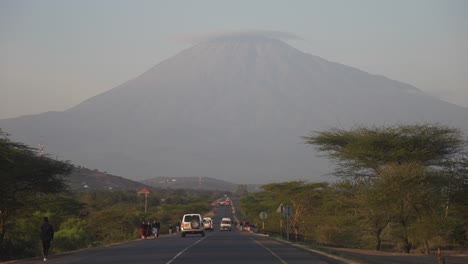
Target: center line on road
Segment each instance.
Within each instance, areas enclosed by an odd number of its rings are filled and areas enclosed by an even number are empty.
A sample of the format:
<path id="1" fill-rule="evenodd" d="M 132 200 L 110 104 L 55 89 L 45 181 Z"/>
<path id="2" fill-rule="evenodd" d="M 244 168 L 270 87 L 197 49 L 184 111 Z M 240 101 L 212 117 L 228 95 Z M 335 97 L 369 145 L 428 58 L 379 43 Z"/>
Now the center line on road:
<path id="1" fill-rule="evenodd" d="M 186 251 L 195 245 L 202 241 L 209 236 L 206 236 L 201 239 L 190 245 L 181 251 L 177 254 L 170 260 L 167 262 L 166 263 L 166 264 L 170 264 L 171 263 Z"/>
<path id="2" fill-rule="evenodd" d="M 288 263 L 280 257 L 280 256 L 275 253 L 270 249 L 265 246 L 256 240 L 252 238 L 252 240 L 264 248 L 268 251 L 280 261 L 281 263 L 286 264 Z"/>

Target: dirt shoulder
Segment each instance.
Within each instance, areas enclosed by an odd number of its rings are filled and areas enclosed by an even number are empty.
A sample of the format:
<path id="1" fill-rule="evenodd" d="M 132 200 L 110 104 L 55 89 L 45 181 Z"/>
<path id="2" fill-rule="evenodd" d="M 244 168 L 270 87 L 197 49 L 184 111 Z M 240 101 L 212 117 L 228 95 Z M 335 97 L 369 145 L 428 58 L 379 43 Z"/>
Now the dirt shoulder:
<path id="1" fill-rule="evenodd" d="M 326 247 L 322 247 L 317 249 L 328 254 L 336 255 L 342 258 L 351 260 L 352 263 L 373 264 L 393 264 L 397 263 L 418 264 L 434 264 L 438 263 L 438 257 L 436 253 L 429 255 L 419 254 L 415 253 L 409 254 L 400 253 L 365 250 L 341 248 Z M 463 253 L 446 251 L 448 252 L 441 252 L 446 264 L 464 264 L 468 263 L 468 252 Z"/>

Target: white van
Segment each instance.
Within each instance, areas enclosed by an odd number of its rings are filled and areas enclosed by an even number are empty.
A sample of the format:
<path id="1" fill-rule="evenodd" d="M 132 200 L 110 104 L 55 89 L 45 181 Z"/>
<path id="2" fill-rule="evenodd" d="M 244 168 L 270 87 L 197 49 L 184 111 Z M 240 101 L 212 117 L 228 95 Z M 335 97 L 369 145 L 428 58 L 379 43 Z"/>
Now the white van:
<path id="1" fill-rule="evenodd" d="M 184 237 L 188 234 L 200 234 L 203 238 L 205 235 L 205 231 L 204 226 L 202 218 L 200 214 L 185 214 L 182 219 L 181 228 L 181 236 Z"/>
<path id="2" fill-rule="evenodd" d="M 212 233 L 213 229 L 213 222 L 211 218 L 209 217 L 204 217 L 203 220 L 204 227 L 206 231 L 211 231 Z"/>
<path id="3" fill-rule="evenodd" d="M 230 218 L 222 218 L 220 225 L 220 231 L 227 230 L 227 231 L 231 231 L 231 228 L 232 222 Z"/>

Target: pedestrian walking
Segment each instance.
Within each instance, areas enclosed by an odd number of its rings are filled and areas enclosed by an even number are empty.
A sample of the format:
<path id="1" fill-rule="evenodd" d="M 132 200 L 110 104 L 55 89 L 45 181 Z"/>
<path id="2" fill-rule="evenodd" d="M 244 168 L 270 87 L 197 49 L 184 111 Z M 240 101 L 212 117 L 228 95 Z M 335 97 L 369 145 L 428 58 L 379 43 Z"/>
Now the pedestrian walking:
<path id="1" fill-rule="evenodd" d="M 153 223 L 151 225 L 152 234 L 154 237 L 155 238 L 157 237 L 157 233 L 156 220 L 153 220 Z"/>
<path id="2" fill-rule="evenodd" d="M 151 232 L 151 225 L 150 221 L 147 221 L 145 228 L 145 238 L 146 240 L 149 236 L 150 238 Z"/>
<path id="3" fill-rule="evenodd" d="M 50 246 L 52 241 L 54 237 L 54 229 L 53 227 L 49 222 L 48 216 L 43 218 L 43 223 L 41 227 L 41 237 L 43 248 L 43 261 L 47 261 Z"/>
<path id="4" fill-rule="evenodd" d="M 160 231 L 160 223 L 158 219 L 156 219 L 154 224 L 153 222 L 153 228 L 157 229 L 156 230 L 156 232 L 155 237 L 159 237 Z"/>
<path id="5" fill-rule="evenodd" d="M 171 223 L 169 226 L 169 234 L 172 235 L 173 229 L 173 227 Z"/>
<path id="6" fill-rule="evenodd" d="M 141 239 L 145 239 L 146 225 L 144 221 L 143 221 L 141 225 L 140 226 L 140 231 Z"/>

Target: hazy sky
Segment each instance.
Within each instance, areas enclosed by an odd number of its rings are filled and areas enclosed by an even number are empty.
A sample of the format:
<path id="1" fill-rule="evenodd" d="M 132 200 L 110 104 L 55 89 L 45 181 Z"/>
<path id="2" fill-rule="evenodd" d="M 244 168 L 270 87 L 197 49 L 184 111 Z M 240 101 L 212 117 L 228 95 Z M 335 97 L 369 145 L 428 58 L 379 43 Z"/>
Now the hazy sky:
<path id="1" fill-rule="evenodd" d="M 234 30 L 273 30 L 298 35 L 302 40 L 288 41 L 292 45 L 305 52 L 370 72 L 408 83 L 443 99 L 468 107 L 468 1 L 462 0 L 387 0 L 297 1 L 213 0 L 158 1 L 78 0 L 32 1 L 14 0 L 0 0 L 0 118 L 5 118 L 54 110 L 64 110 L 139 75 L 162 60 L 174 55 L 191 44 L 181 40 L 193 35 Z"/>

